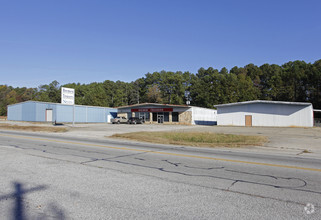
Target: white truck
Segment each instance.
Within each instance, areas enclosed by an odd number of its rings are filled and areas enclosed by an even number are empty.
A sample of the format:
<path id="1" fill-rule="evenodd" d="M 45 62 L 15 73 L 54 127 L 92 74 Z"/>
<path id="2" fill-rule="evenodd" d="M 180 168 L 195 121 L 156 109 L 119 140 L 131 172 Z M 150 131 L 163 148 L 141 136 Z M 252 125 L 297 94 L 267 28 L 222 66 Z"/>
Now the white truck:
<path id="1" fill-rule="evenodd" d="M 126 123 L 129 121 L 124 117 L 117 117 L 112 119 L 111 120 L 112 124 L 115 124 Z"/>

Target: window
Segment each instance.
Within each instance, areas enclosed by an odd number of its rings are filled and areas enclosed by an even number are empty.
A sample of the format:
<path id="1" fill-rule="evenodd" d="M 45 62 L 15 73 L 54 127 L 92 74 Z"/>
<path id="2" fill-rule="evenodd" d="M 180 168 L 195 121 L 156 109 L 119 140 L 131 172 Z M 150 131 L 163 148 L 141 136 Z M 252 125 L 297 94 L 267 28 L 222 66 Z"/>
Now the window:
<path id="1" fill-rule="evenodd" d="M 157 122 L 157 113 L 153 113 L 153 121 L 156 122 Z"/>
<path id="2" fill-rule="evenodd" d="M 150 114 L 151 113 L 147 112 L 143 114 L 145 114 L 145 121 L 150 121 Z"/>
<path id="3" fill-rule="evenodd" d="M 135 117 L 144 119 L 144 121 L 150 121 L 149 112 L 135 112 Z"/>
<path id="4" fill-rule="evenodd" d="M 164 122 L 169 122 L 169 112 L 164 112 Z"/>
<path id="5" fill-rule="evenodd" d="M 177 112 L 172 112 L 172 122 L 179 122 L 179 113 Z"/>

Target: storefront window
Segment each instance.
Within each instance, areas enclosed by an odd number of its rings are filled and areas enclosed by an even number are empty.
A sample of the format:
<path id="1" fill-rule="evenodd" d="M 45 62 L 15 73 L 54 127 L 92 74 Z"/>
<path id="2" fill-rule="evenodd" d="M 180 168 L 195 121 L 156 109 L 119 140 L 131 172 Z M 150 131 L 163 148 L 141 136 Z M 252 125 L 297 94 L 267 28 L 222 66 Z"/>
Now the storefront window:
<path id="1" fill-rule="evenodd" d="M 169 122 L 169 112 L 164 112 L 164 122 Z"/>
<path id="2" fill-rule="evenodd" d="M 157 122 L 157 113 L 154 112 L 153 115 L 153 121 L 156 122 Z"/>
<path id="3" fill-rule="evenodd" d="M 172 122 L 179 122 L 179 116 L 178 112 L 172 112 Z"/>
<path id="4" fill-rule="evenodd" d="M 142 118 L 146 121 L 150 121 L 150 117 L 149 112 L 135 112 L 135 117 Z"/>
<path id="5" fill-rule="evenodd" d="M 147 112 L 143 114 L 145 114 L 145 121 L 150 121 L 150 114 L 151 113 Z"/>

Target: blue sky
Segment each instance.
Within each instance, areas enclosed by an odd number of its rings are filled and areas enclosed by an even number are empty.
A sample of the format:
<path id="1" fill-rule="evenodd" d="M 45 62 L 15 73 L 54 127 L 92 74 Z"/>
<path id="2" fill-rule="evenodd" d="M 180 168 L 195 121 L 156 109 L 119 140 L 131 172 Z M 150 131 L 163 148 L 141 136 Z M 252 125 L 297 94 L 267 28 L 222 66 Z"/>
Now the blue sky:
<path id="1" fill-rule="evenodd" d="M 198 69 L 212 67 L 218 69 L 225 67 L 229 69 L 235 66 L 242 67 L 250 63 L 260 66 L 265 63 L 281 64 L 295 60 L 302 60 L 312 63 L 321 58 L 321 1 L 311 0 L 300 1 L 274 0 L 263 1 L 235 0 L 220 1 L 210 0 L 57 0 L 0 0 L 0 83 L 18 87 L 37 87 L 42 84 L 48 84 L 54 80 L 64 84 L 73 82 L 80 83 L 102 82 L 106 80 L 131 82 L 143 76 L 148 72 L 165 71 L 189 71 L 195 74 Z"/>

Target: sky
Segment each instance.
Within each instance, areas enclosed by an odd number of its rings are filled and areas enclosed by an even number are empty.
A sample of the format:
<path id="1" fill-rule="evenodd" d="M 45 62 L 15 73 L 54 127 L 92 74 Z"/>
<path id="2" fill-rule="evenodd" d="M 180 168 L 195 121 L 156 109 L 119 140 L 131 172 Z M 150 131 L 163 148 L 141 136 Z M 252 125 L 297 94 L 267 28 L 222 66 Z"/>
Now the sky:
<path id="1" fill-rule="evenodd" d="M 147 0 L 0 0 L 0 84 L 16 87 L 37 87 L 57 80 L 60 84 L 75 83 L 87 84 L 93 82 L 102 82 L 106 80 L 132 82 L 148 73 L 163 71 L 188 71 L 196 74 L 198 69 L 212 67 L 219 70 L 224 67 L 230 69 L 235 66 L 242 67 L 250 63 L 260 66 L 266 63 L 281 65 L 289 61 L 300 60 L 313 63 L 321 58 L 321 0 L 315 0 L 259 0 Z"/>

